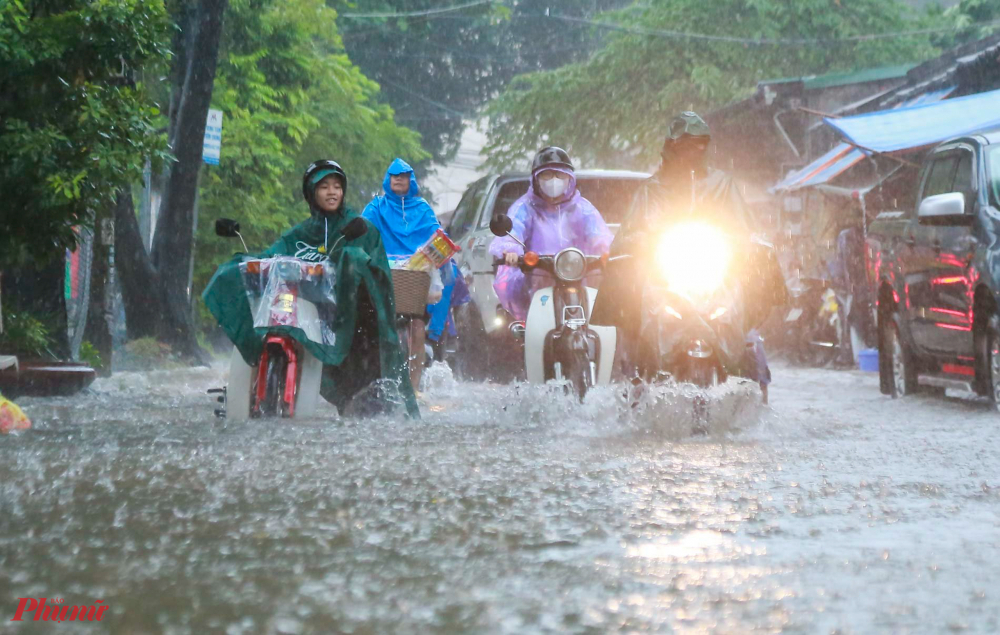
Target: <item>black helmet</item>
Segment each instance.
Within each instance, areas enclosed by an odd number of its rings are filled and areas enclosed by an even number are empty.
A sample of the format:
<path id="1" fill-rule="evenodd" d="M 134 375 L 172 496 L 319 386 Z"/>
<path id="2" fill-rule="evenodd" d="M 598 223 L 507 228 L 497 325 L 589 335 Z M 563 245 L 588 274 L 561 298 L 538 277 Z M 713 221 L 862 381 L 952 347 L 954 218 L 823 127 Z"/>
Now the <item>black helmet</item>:
<path id="1" fill-rule="evenodd" d="M 312 196 L 313 191 L 320 180 L 332 174 L 337 176 L 341 180 L 341 184 L 346 194 L 347 184 L 347 177 L 346 173 L 336 161 L 330 160 L 319 160 L 314 162 L 307 167 L 303 176 L 302 187 L 303 196 L 307 203 L 313 205 Z"/>
<path id="2" fill-rule="evenodd" d="M 541 149 L 536 154 L 532 162 L 531 170 L 532 174 L 544 167 L 560 167 L 574 172 L 574 168 L 566 151 L 558 147 L 550 146 Z"/>

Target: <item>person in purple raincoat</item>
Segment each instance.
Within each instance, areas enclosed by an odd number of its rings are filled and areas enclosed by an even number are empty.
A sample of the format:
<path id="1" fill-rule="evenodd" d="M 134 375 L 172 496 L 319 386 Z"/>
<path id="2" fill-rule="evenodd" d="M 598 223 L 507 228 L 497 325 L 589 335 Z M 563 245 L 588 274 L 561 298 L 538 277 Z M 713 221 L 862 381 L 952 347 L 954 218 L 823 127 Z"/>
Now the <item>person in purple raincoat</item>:
<path id="1" fill-rule="evenodd" d="M 587 255 L 602 255 L 608 253 L 613 237 L 600 212 L 577 191 L 574 169 L 567 153 L 559 147 L 547 147 L 540 150 L 533 159 L 531 170 L 531 186 L 528 192 L 514 202 L 508 212 L 513 226 L 510 233 L 527 245 L 528 250 L 544 255 L 555 254 L 564 248 L 575 247 Z M 524 255 L 524 248 L 509 236 L 494 238 L 489 249 L 492 256 L 504 259 L 507 264 L 499 267 L 494 283 L 494 288 L 503 307 L 517 320 L 525 321 L 533 291 L 551 284 L 551 277 L 544 272 L 536 271 L 526 275 L 516 266 L 518 258 Z M 591 278 L 587 282 L 592 285 L 596 281 Z"/>

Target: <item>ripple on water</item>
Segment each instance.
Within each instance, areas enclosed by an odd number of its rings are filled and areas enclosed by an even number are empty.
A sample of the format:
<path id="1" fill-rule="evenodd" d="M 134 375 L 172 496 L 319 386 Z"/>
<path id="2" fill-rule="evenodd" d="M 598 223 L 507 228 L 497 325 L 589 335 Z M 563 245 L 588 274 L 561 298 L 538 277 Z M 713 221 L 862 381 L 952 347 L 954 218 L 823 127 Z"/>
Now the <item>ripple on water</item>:
<path id="1" fill-rule="evenodd" d="M 705 436 L 691 437 L 696 395 L 678 387 L 652 390 L 640 409 L 627 409 L 617 388 L 597 388 L 580 404 L 563 394 L 561 386 L 471 385 L 455 381 L 446 366 L 427 370 L 420 422 L 396 416 L 338 417 L 330 406 L 308 421 L 216 421 L 205 389 L 223 383 L 220 369 L 127 373 L 100 381 L 78 398 L 23 400 L 37 428 L 0 442 L 0 583 L 17 597 L 74 595 L 77 603 L 105 598 L 115 630 L 231 633 L 494 629 L 504 631 L 661 627 L 683 612 L 691 624 L 770 624 L 766 613 L 740 623 L 729 607 L 742 605 L 768 573 L 752 565 L 753 554 L 731 534 L 752 515 L 768 513 L 749 485 L 760 463 L 755 451 L 726 443 L 761 415 L 752 391 L 734 383 L 710 392 Z"/>

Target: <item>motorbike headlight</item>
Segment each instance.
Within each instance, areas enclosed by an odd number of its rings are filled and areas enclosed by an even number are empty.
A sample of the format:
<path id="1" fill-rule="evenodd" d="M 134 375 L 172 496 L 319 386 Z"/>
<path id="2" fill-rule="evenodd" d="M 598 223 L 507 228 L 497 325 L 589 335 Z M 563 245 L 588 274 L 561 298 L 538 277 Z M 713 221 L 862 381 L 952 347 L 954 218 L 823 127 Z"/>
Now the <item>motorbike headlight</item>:
<path id="1" fill-rule="evenodd" d="M 674 292 L 686 295 L 703 295 L 712 293 L 718 289 L 724 281 L 730 260 L 730 251 L 727 239 L 723 232 L 708 224 L 700 222 L 690 222 L 673 227 L 664 234 L 659 243 L 656 255 L 656 262 L 660 273 Z"/>
<path id="2" fill-rule="evenodd" d="M 554 263 L 554 269 L 556 276 L 565 281 L 575 281 L 582 278 L 586 269 L 586 259 L 583 253 L 576 249 L 571 248 L 560 251 L 556 256 Z"/>

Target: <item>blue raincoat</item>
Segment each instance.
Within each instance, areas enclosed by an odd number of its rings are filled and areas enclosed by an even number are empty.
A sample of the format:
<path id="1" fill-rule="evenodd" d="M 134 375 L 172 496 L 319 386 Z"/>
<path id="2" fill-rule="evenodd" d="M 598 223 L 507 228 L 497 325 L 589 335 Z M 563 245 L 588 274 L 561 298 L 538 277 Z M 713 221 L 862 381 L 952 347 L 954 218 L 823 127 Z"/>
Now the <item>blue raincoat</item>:
<path id="1" fill-rule="evenodd" d="M 383 195 L 376 197 L 365 207 L 362 216 L 371 222 L 380 231 L 387 256 L 410 256 L 429 239 L 441 227 L 433 210 L 424 198 L 419 196 L 419 187 L 412 167 L 400 158 L 396 158 L 388 168 L 383 181 Z M 441 274 L 445 283 L 440 301 L 428 307 L 431 318 L 428 328 L 428 336 L 435 341 L 439 339 L 446 323 L 454 281 L 451 269 L 453 265 L 449 262 Z M 406 195 L 400 196 L 391 191 L 391 175 L 410 174 L 410 187 Z"/>

